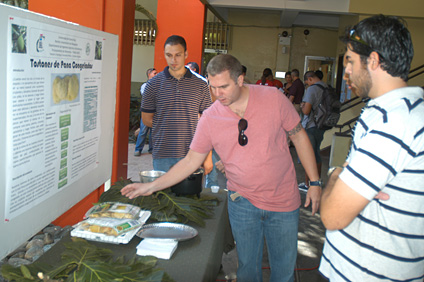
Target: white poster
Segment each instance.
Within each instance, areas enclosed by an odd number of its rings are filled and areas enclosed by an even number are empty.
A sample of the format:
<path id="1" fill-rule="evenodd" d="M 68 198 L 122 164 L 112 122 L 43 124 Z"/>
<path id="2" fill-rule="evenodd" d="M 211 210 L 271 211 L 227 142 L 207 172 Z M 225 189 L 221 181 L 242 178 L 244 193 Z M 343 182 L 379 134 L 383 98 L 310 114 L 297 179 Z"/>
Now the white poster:
<path id="1" fill-rule="evenodd" d="M 6 177 L 5 222 L 9 221 L 63 189 L 97 167 L 100 132 L 100 108 L 103 43 L 105 39 L 75 30 L 45 24 L 27 19 L 10 16 L 8 21 L 7 76 L 7 100 Z"/>

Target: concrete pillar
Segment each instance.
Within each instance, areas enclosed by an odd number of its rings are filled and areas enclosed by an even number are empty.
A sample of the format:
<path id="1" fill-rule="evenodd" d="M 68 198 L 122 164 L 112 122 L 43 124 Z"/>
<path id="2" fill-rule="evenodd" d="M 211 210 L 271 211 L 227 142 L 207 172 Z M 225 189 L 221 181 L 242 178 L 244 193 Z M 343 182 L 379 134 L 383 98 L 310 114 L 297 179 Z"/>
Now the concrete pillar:
<path id="1" fill-rule="evenodd" d="M 164 55 L 164 44 L 167 38 L 172 35 L 179 35 L 185 38 L 187 44 L 188 56 L 186 63 L 192 61 L 197 62 L 201 68 L 202 62 L 204 46 L 204 30 L 206 15 L 206 6 L 199 0 L 158 0 L 157 11 L 157 20 L 158 30 L 155 41 L 155 52 L 154 65 L 157 70 L 162 71 L 167 65 Z"/>

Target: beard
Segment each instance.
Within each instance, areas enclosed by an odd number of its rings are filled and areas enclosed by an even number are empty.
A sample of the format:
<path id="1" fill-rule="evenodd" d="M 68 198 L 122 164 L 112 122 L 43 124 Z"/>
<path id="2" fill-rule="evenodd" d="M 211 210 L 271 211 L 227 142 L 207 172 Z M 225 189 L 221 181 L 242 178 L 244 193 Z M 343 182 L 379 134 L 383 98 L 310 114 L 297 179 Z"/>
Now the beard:
<path id="1" fill-rule="evenodd" d="M 370 90 L 372 87 L 372 80 L 368 70 L 366 68 L 361 71 L 361 72 L 357 78 L 351 77 L 348 78 L 347 82 L 351 87 L 352 92 L 359 97 L 363 99 L 365 99 L 369 98 L 369 94 Z"/>

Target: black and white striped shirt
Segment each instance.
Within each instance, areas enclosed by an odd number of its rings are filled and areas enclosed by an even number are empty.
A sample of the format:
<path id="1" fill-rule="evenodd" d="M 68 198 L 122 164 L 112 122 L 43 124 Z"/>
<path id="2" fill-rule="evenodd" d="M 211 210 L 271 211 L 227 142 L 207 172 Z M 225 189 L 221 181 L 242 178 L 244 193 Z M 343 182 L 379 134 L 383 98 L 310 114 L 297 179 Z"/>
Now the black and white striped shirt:
<path id="1" fill-rule="evenodd" d="M 341 179 L 351 188 L 371 202 L 361 212 L 346 229 L 335 231 L 327 231 L 320 269 L 321 273 L 332 281 L 423 281 L 424 277 L 424 109 L 423 90 L 418 87 L 408 87 L 394 90 L 368 102 L 355 127 L 353 143 L 347 160 L 349 164 L 340 175 Z M 373 199 L 380 190 L 390 195 L 390 199 L 386 201 Z"/>

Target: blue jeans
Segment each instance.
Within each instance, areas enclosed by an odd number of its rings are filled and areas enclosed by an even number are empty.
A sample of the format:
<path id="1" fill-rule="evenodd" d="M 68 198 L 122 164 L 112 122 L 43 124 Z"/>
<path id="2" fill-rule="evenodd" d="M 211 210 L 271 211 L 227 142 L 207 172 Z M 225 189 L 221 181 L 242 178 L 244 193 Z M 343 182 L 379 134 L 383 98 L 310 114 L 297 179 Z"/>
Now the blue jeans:
<path id="1" fill-rule="evenodd" d="M 135 149 L 136 153 L 137 151 L 142 152 L 142 151 L 144 147 L 147 135 L 150 133 L 149 138 L 149 151 L 150 153 L 153 149 L 151 134 L 151 128 L 144 125 L 141 119 L 140 122 L 140 130 L 137 139 Z"/>
<path id="2" fill-rule="evenodd" d="M 154 170 L 165 171 L 165 172 L 169 171 L 170 168 L 182 159 L 183 158 L 164 158 L 160 159 L 153 159 L 153 164 Z"/>
<path id="3" fill-rule="evenodd" d="M 213 150 L 212 153 L 212 157 L 213 165 L 214 165 L 213 169 L 210 173 L 206 175 L 206 179 L 205 186 L 206 188 L 210 188 L 213 186 L 219 186 L 218 181 L 218 175 L 223 173 L 216 169 L 215 163 L 219 161 L 220 159 L 219 155 L 217 154 L 215 150 Z M 225 189 L 227 187 L 220 187 L 221 189 Z"/>
<path id="4" fill-rule="evenodd" d="M 320 147 L 323 140 L 323 136 L 325 132 L 324 130 L 319 129 L 315 127 L 312 127 L 305 130 L 308 136 L 310 141 L 315 155 L 317 165 L 318 163 L 322 163 L 322 160 L 320 154 Z"/>
<path id="5" fill-rule="evenodd" d="M 273 212 L 259 209 L 254 206 L 246 199 L 240 196 L 233 201 L 230 197 L 234 192 L 228 190 L 228 207 L 229 217 L 233 235 L 236 243 L 238 259 L 237 282 L 262 282 L 262 262 L 264 239 L 266 240 L 271 273 L 270 281 L 273 282 L 281 281 L 288 282 L 294 281 L 294 273 L 297 254 L 297 239 L 299 216 L 299 208 L 291 212 Z"/>

